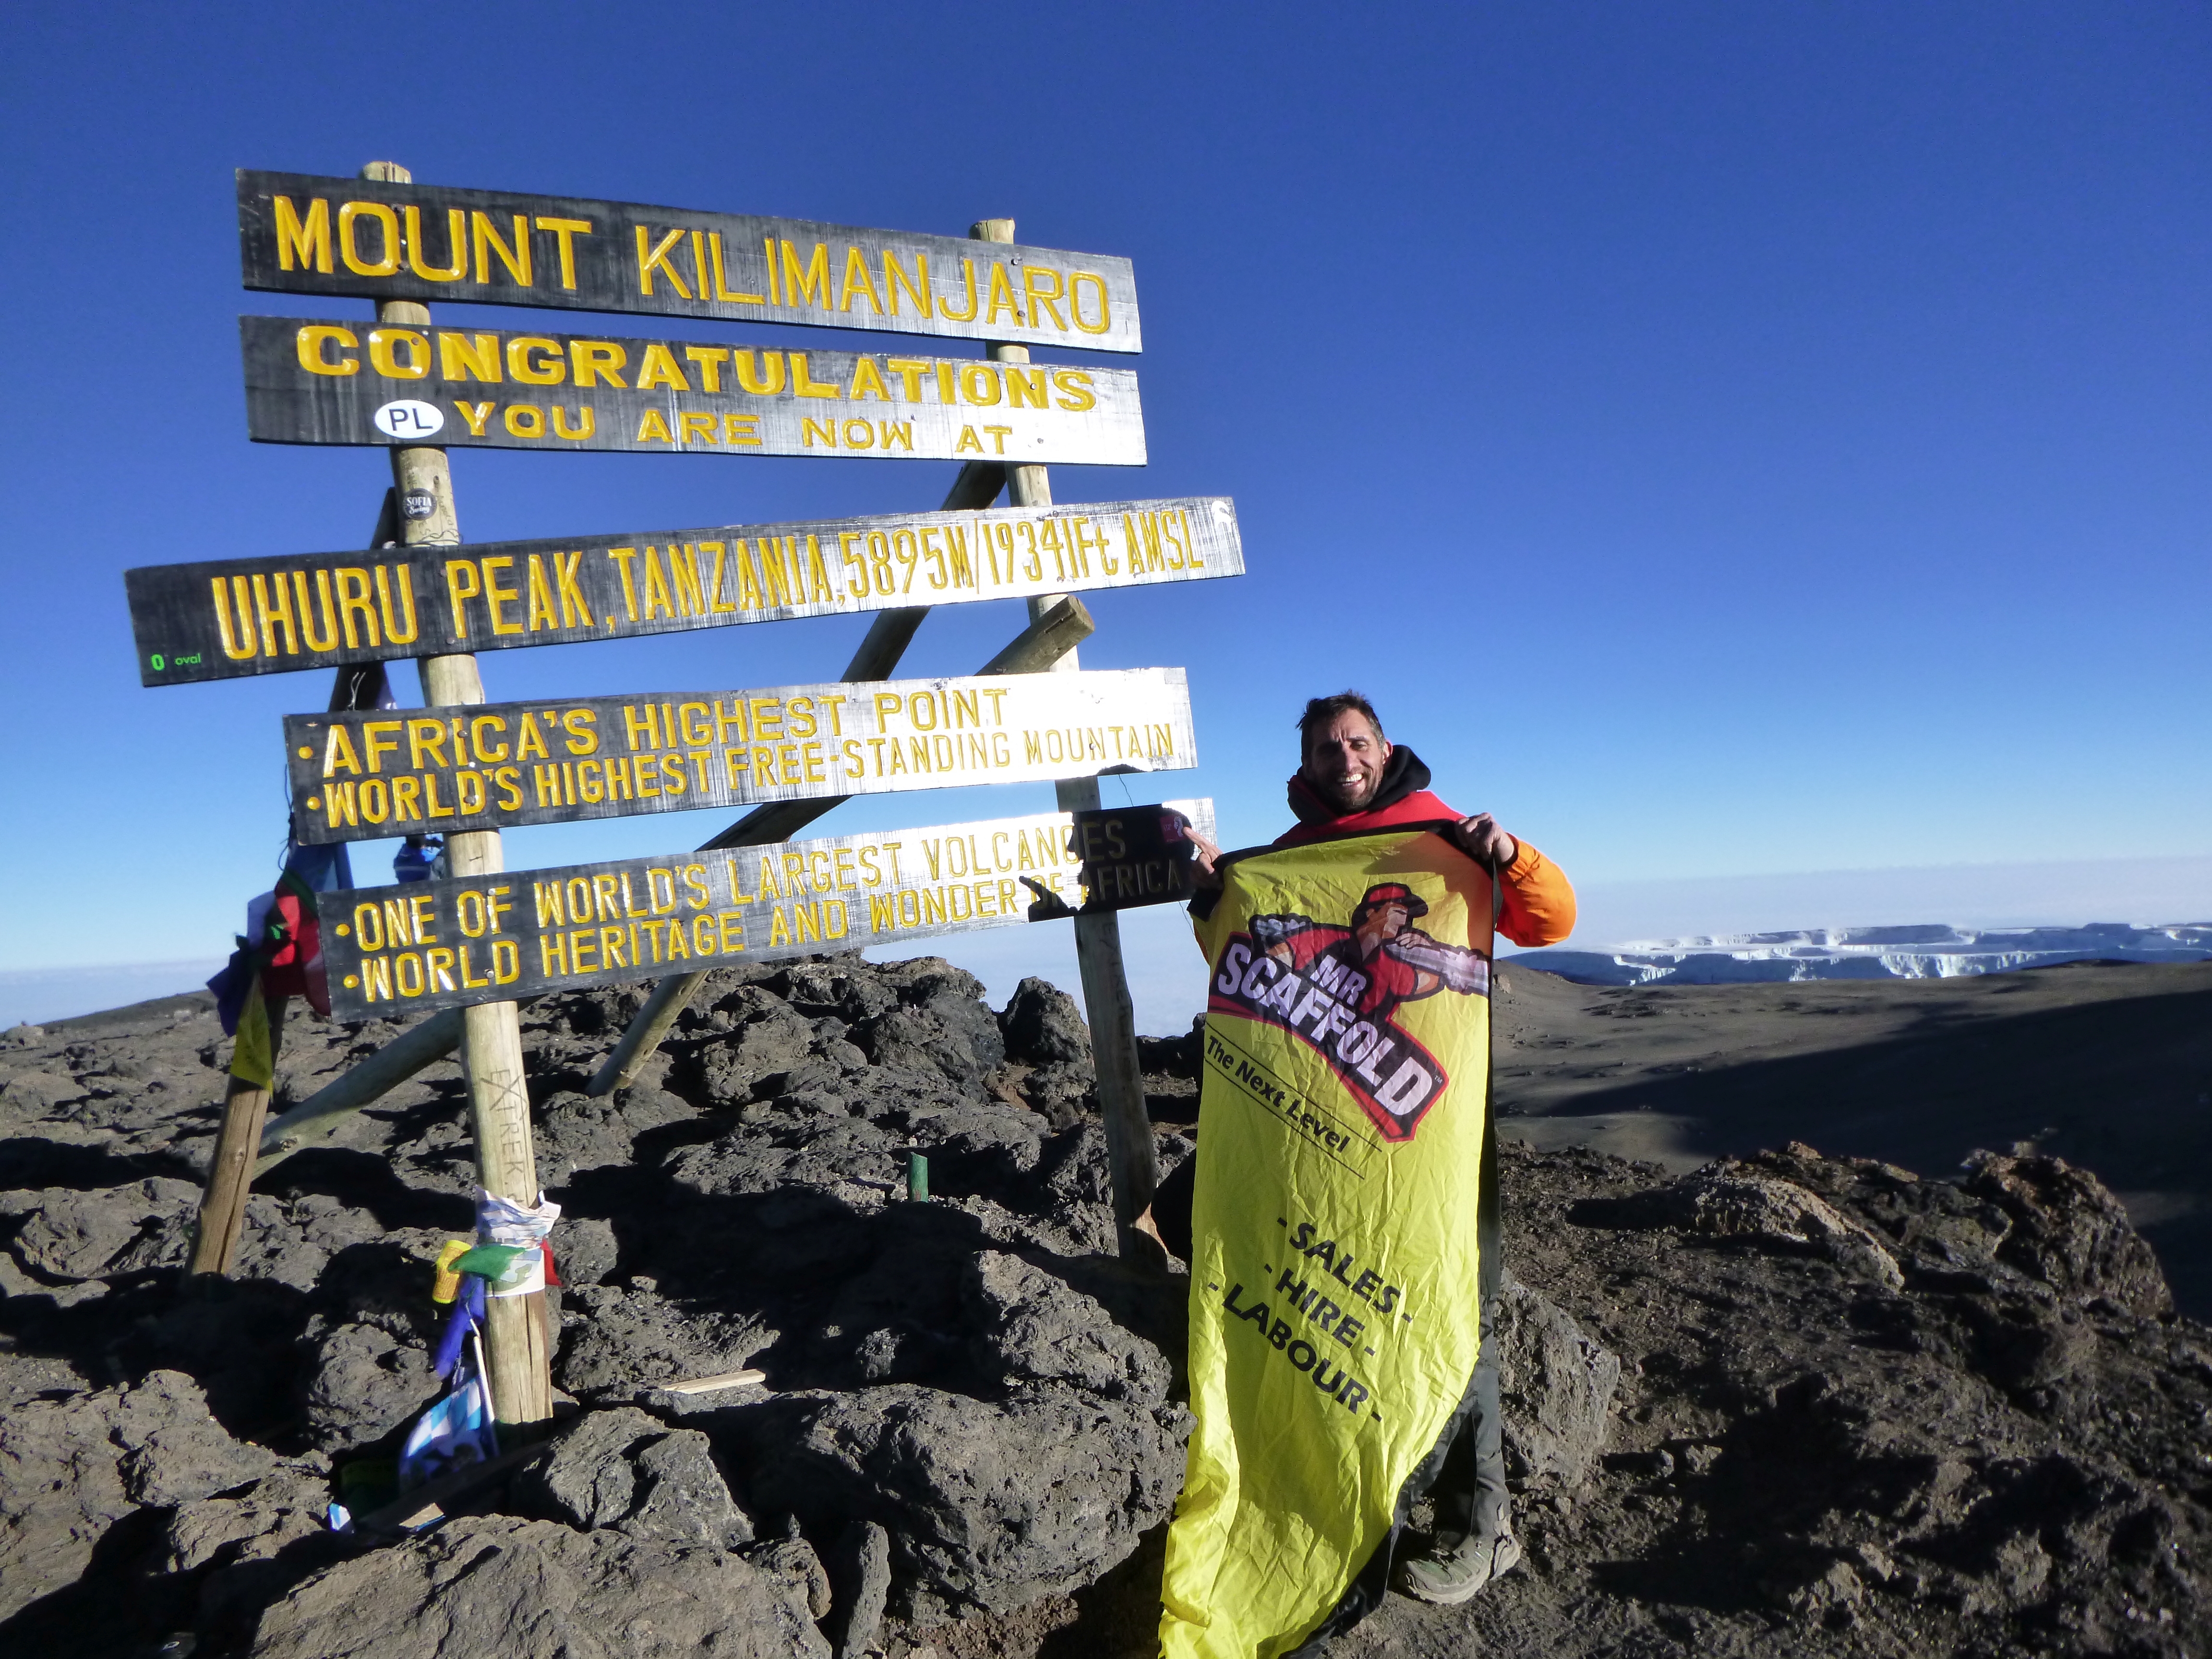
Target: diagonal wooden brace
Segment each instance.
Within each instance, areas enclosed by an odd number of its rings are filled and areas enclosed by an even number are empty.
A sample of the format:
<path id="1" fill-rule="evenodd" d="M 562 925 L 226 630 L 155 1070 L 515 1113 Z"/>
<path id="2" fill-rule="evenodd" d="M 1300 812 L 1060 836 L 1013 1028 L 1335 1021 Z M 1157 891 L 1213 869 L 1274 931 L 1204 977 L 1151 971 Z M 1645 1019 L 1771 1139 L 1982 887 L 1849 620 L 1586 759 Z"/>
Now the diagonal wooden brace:
<path id="1" fill-rule="evenodd" d="M 702 971 L 661 979 L 588 1085 L 586 1093 L 597 1097 L 629 1085 L 658 1047 L 708 973 Z M 1009 674 L 1045 672 L 1095 631 L 1095 623 L 1081 602 L 1070 595 L 1040 617 L 977 672 L 982 674 Z M 702 850 L 771 844 L 790 839 L 796 831 L 852 798 L 828 797 L 763 805 L 702 846 Z"/>
<path id="2" fill-rule="evenodd" d="M 462 1011 L 450 1010 L 424 1019 L 325 1086 L 311 1098 L 268 1122 L 261 1132 L 253 1175 L 258 1177 L 294 1153 L 327 1140 L 349 1116 L 459 1047 L 465 1024 Z M 921 605 L 879 612 L 845 672 L 848 681 L 887 678 L 930 610 Z M 708 844 L 708 849 L 786 840 L 799 829 L 839 803 L 836 800 L 764 805 Z M 969 461 L 962 466 L 940 510 L 979 510 L 991 505 L 1005 486 L 1006 469 L 998 463 Z M 382 545 L 398 536 L 396 508 L 389 491 L 374 545 Z M 1071 635 L 1071 642 L 1091 631 L 1087 612 L 1079 609 L 1082 633 Z M 1007 648 L 1011 653 L 1030 635 L 1026 633 Z M 1076 617 L 1061 618 L 1062 628 L 1074 626 Z"/>

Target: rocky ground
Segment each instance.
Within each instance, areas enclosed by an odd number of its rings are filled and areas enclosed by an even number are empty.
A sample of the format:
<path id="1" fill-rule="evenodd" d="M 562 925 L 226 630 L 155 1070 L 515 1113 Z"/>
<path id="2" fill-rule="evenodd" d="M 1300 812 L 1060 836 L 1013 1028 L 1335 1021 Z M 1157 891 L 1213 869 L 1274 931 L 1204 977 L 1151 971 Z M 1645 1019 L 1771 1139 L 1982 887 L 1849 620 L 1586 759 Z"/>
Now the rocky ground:
<path id="1" fill-rule="evenodd" d="M 525 1009 L 543 1178 L 561 1204 L 556 1381 L 577 1403 L 549 1450 L 428 1532 L 381 1542 L 326 1529 L 332 1496 L 361 1494 L 434 1389 L 429 1258 L 470 1226 L 471 1162 L 456 1066 L 441 1064 L 257 1183 L 239 1274 L 209 1286 L 179 1283 L 226 1053 L 205 997 L 176 998 L 0 1039 L 0 1650 L 57 1656 L 783 1655 L 1139 1656 L 1152 1652 L 1161 1536 L 1181 1475 L 1183 1286 L 1114 1260 L 1085 1034 L 1066 997 L 1033 981 L 995 1015 L 969 976 L 932 959 L 880 966 L 836 957 L 716 977 L 638 1087 L 602 1102 L 580 1092 L 636 999 L 575 995 Z M 1681 1174 L 1583 1148 L 1507 1148 L 1504 1180 L 1514 1284 L 1504 1302 L 1510 1449 L 1528 1559 L 1521 1571 L 1456 1611 L 1393 1601 L 1335 1647 L 1339 1654 L 2189 1654 L 2212 1650 L 2212 1330 L 2175 1314 L 2156 1258 L 2095 1179 L 2051 1156 L 1984 1156 L 1952 1181 L 1776 1140 L 1778 1150 Z M 392 1035 L 293 1019 L 279 1084 L 296 1101 Z M 1164 1159 L 1188 1157 L 1197 1086 L 1191 1043 L 1147 1042 L 1148 1081 Z M 751 1365 L 769 1387 L 684 1396 L 662 1385 Z M 933 1201 L 904 1200 L 908 1152 L 930 1158 Z"/>

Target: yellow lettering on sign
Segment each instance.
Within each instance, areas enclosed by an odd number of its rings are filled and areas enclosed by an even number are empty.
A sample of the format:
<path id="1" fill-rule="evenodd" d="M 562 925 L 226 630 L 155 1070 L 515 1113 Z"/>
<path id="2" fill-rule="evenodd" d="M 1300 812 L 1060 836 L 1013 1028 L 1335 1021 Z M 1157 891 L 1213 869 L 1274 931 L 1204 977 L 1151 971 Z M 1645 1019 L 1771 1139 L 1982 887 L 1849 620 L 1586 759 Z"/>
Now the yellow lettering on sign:
<path id="1" fill-rule="evenodd" d="M 1024 325 L 1025 322 L 1018 300 L 1014 294 L 1002 264 L 994 259 L 988 289 L 987 323 L 997 321 L 1002 311 L 1011 316 L 1018 325 Z"/>
<path id="2" fill-rule="evenodd" d="M 1024 280 L 1032 326 L 1042 327 L 1042 314 L 1050 312 L 1054 326 L 1064 332 L 1067 325 L 1061 317 L 1059 304 L 1063 290 L 1062 278 L 1058 271 L 1048 267 L 1031 265 L 1026 269 Z"/>
<path id="3" fill-rule="evenodd" d="M 673 444 L 674 439 L 661 412 L 658 409 L 647 408 L 642 413 L 635 441 L 658 441 Z"/>
<path id="4" fill-rule="evenodd" d="M 702 388 L 709 394 L 721 392 L 721 368 L 731 355 L 728 349 L 687 346 L 684 354 L 697 368 L 702 375 Z M 641 371 L 640 384 L 641 390 L 651 384 L 646 377 L 653 373 L 653 360 L 649 352 L 645 369 Z M 679 389 L 689 390 L 679 372 L 672 384 Z"/>
<path id="5" fill-rule="evenodd" d="M 361 568 L 339 568 L 335 571 L 336 593 L 345 643 L 348 649 L 359 648 L 364 638 L 372 647 L 380 644 L 374 606 L 370 598 L 369 572 Z"/>
<path id="6" fill-rule="evenodd" d="M 791 365 L 791 386 L 795 395 L 805 398 L 842 399 L 843 390 L 835 383 L 819 383 L 813 380 L 809 371 L 809 353 L 794 351 L 788 354 Z"/>
<path id="7" fill-rule="evenodd" d="M 891 400 L 887 386 L 872 360 L 865 355 L 856 357 L 854 374 L 849 396 L 857 400 L 866 394 L 887 402 Z"/>
<path id="8" fill-rule="evenodd" d="M 525 384 L 549 386 L 561 384 L 567 378 L 568 368 L 559 343 L 544 337 L 518 336 L 507 340 L 505 354 L 508 373 L 515 381 Z"/>
<path id="9" fill-rule="evenodd" d="M 760 396 L 774 395 L 782 392 L 787 383 L 783 355 L 774 351 L 763 352 L 757 368 L 753 351 L 744 349 L 732 349 L 732 355 L 738 384 L 746 393 Z"/>
<path id="10" fill-rule="evenodd" d="M 850 311 L 856 294 L 865 296 L 871 308 L 879 316 L 884 314 L 884 305 L 875 287 L 873 277 L 860 248 L 849 245 L 842 279 L 838 310 L 842 313 Z"/>
<path id="11" fill-rule="evenodd" d="M 1095 335 L 1103 335 L 1109 331 L 1110 317 L 1106 283 L 1103 277 L 1091 272 L 1077 271 L 1071 274 L 1068 282 L 1068 303 L 1076 329 Z M 1086 282 L 1096 290 L 1098 319 L 1095 324 L 1086 320 L 1082 311 L 1081 290 Z"/>
<path id="12" fill-rule="evenodd" d="M 388 379 L 420 380 L 428 376 L 431 360 L 430 343 L 425 336 L 412 330 L 380 328 L 370 331 L 368 343 L 371 362 L 380 374 Z M 401 346 L 406 349 L 406 361 L 401 362 L 396 354 Z"/>
<path id="13" fill-rule="evenodd" d="M 483 593 L 493 633 L 496 635 L 520 635 L 526 631 L 525 625 L 518 621 L 509 621 L 502 615 L 501 605 L 516 602 L 522 597 L 519 589 L 501 586 L 495 578 L 495 571 L 513 567 L 514 560 L 511 555 L 485 557 L 479 562 L 483 574 Z"/>
<path id="14" fill-rule="evenodd" d="M 539 216 L 534 222 L 536 228 L 553 232 L 556 238 L 562 285 L 564 290 L 573 291 L 576 289 L 573 239 L 577 234 L 592 234 L 593 228 L 592 221 Z"/>
<path id="15" fill-rule="evenodd" d="M 308 325 L 299 328 L 296 338 L 296 355 L 301 368 L 313 374 L 339 377 L 356 374 L 361 365 L 356 358 L 331 359 L 326 349 L 333 344 L 346 349 L 358 347 L 358 338 L 352 331 L 343 327 L 328 325 Z"/>
<path id="16" fill-rule="evenodd" d="M 961 261 L 964 280 L 966 307 L 964 311 L 956 311 L 941 296 L 937 302 L 938 315 L 947 319 L 962 322 L 971 322 L 976 318 L 980 303 L 972 258 L 964 258 Z"/>
<path id="17" fill-rule="evenodd" d="M 636 389 L 648 390 L 664 387 L 685 392 L 692 390 L 669 348 L 656 342 L 647 345 L 639 372 Z M 727 354 L 715 350 L 708 358 L 718 372 L 720 358 Z M 584 384 L 580 367 L 578 385 Z M 696 358 L 699 354 L 696 348 L 690 354 Z M 708 391 L 717 390 L 718 386 L 709 386 Z"/>
<path id="18" fill-rule="evenodd" d="M 387 583 L 387 567 L 380 564 L 374 568 L 380 613 L 387 642 L 397 644 L 414 643 L 418 629 L 412 586 L 412 566 L 403 563 L 391 568 L 392 580 Z M 398 617 L 395 616 L 392 595 L 396 586 L 399 612 L 404 616 L 404 632 L 401 629 Z"/>
<path id="19" fill-rule="evenodd" d="M 730 291 L 726 285 L 726 257 L 720 232 L 708 233 L 708 242 L 712 283 L 712 297 L 719 302 L 760 305 L 768 303 L 764 296 L 748 293 Z"/>
<path id="20" fill-rule="evenodd" d="M 554 555 L 556 581 L 559 595 L 562 626 L 593 626 L 593 617 L 581 593 L 578 580 L 583 552 L 578 550 Z"/>
<path id="21" fill-rule="evenodd" d="M 441 377 L 447 382 L 465 382 L 471 379 L 493 384 L 503 380 L 498 334 L 485 331 L 467 335 L 441 331 L 438 336 Z"/>
<path id="22" fill-rule="evenodd" d="M 326 198 L 312 198 L 306 220 L 302 222 L 290 198 L 279 195 L 274 198 L 276 242 L 280 270 L 289 271 L 297 269 L 313 269 L 323 274 L 332 274 L 333 262 L 329 205 Z"/>
<path id="23" fill-rule="evenodd" d="M 804 298 L 827 310 L 831 307 L 830 285 L 826 244 L 817 242 L 805 267 L 801 269 L 794 246 L 788 240 L 781 241 L 783 304 L 796 307 Z"/>
<path id="24" fill-rule="evenodd" d="M 514 244 L 511 247 L 500 235 L 490 216 L 481 211 L 471 211 L 470 217 L 476 283 L 481 286 L 489 283 L 489 259 L 495 254 L 515 285 L 525 288 L 532 287 L 532 246 L 528 235 L 528 216 L 518 214 L 512 216 Z"/>
<path id="25" fill-rule="evenodd" d="M 321 776 L 328 780 L 342 770 L 358 777 L 362 769 L 357 754 L 343 725 L 335 722 L 329 727 Z"/>
<path id="26" fill-rule="evenodd" d="M 688 301 L 696 297 L 677 269 L 668 262 L 668 255 L 684 240 L 685 232 L 681 228 L 672 229 L 649 250 L 650 230 L 642 223 L 635 228 L 638 267 L 639 292 L 642 297 L 653 295 L 655 272 L 666 280 L 678 296 Z"/>
<path id="27" fill-rule="evenodd" d="M 884 282 L 890 313 L 898 315 L 902 289 L 913 302 L 918 314 L 926 318 L 931 315 L 933 308 L 929 284 L 927 255 L 917 252 L 915 256 L 915 272 L 911 281 L 898 264 L 896 255 L 887 248 L 883 254 Z"/>
<path id="28" fill-rule="evenodd" d="M 398 216 L 388 205 L 371 202 L 346 202 L 340 209 L 337 224 L 337 246 L 340 258 L 349 270 L 358 275 L 370 276 L 391 276 L 398 271 L 402 246 Z M 364 218 L 377 223 L 382 239 L 379 258 L 372 262 L 363 258 L 358 246 L 358 226 Z"/>
<path id="29" fill-rule="evenodd" d="M 627 354 L 623 347 L 611 343 L 572 340 L 568 348 L 574 369 L 573 384 L 580 389 L 592 386 L 601 379 L 614 387 L 623 388 L 625 385 L 620 372 L 626 364 Z M 656 347 L 664 355 L 666 349 Z"/>
<path id="30" fill-rule="evenodd" d="M 467 272 L 465 215 L 459 210 L 448 210 L 448 247 L 450 264 L 445 267 L 429 264 L 424 258 L 421 212 L 420 208 L 410 204 L 404 209 L 406 248 L 410 270 L 422 280 L 446 283 L 462 279 Z"/>
<path id="31" fill-rule="evenodd" d="M 309 651 L 316 653 L 330 652 L 337 647 L 338 629 L 333 611 L 330 574 L 326 569 L 315 571 L 315 594 L 319 602 L 320 629 L 315 628 L 316 608 L 310 604 L 307 571 L 296 570 L 291 574 L 295 596 L 298 606 L 300 624 Z"/>

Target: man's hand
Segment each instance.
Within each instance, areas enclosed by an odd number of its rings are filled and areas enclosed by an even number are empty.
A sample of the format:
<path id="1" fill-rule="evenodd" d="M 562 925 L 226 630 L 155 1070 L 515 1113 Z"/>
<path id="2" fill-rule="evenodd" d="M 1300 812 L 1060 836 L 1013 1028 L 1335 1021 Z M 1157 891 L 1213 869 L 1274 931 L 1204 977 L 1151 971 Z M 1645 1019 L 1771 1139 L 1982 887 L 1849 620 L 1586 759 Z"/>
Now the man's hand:
<path id="1" fill-rule="evenodd" d="M 1219 890 L 1224 884 L 1215 867 L 1216 861 L 1221 855 L 1219 848 L 1193 828 L 1185 828 L 1184 836 L 1196 848 L 1193 881 L 1194 889 L 1200 891 Z"/>
<path id="2" fill-rule="evenodd" d="M 1503 871 L 1517 858 L 1518 844 L 1516 839 L 1503 830 L 1488 812 L 1467 817 L 1455 827 L 1453 837 L 1462 850 L 1479 863 Z"/>

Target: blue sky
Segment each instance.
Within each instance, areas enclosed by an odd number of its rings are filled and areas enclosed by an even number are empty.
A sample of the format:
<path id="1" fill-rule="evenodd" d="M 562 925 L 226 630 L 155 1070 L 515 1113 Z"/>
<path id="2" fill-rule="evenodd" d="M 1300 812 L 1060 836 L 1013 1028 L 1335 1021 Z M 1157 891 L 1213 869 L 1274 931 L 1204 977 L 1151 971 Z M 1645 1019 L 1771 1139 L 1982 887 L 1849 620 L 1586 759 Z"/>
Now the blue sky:
<path id="1" fill-rule="evenodd" d="M 320 675 L 141 690 L 118 576 L 128 565 L 361 545 L 388 477 L 380 453 L 248 444 L 233 320 L 241 312 L 367 315 L 366 302 L 246 295 L 237 285 L 232 168 L 344 173 L 388 157 L 423 179 L 960 234 L 980 216 L 1016 216 L 1022 241 L 1133 258 L 1147 345 L 1140 374 L 1151 465 L 1055 471 L 1060 500 L 1219 493 L 1237 498 L 1251 574 L 1238 581 L 1100 597 L 1088 665 L 1189 667 L 1203 763 L 1157 793 L 1213 795 L 1231 842 L 1273 835 L 1303 697 L 1358 684 L 1462 810 L 1493 809 L 1591 887 L 1781 872 L 2212 854 L 2205 742 L 2212 417 L 2212 15 L 2196 5 L 855 6 L 664 12 L 540 3 L 390 10 L 34 3 L 12 13 L 4 64 L 7 523 L 0 626 L 3 969 L 215 955 L 272 873 L 283 833 L 278 716 L 324 703 Z M 934 507 L 950 465 L 461 453 L 453 465 L 464 536 L 485 539 Z M 484 659 L 495 697 L 765 684 L 835 678 L 865 623 L 827 618 L 674 639 L 503 653 Z M 515 832 L 511 867 L 688 847 L 721 821 L 695 815 Z M 825 832 L 1036 811 L 1048 791 L 1011 788 L 883 797 L 839 810 Z M 1022 624 L 1011 603 L 939 611 L 907 658 L 911 672 L 969 672 Z"/>

